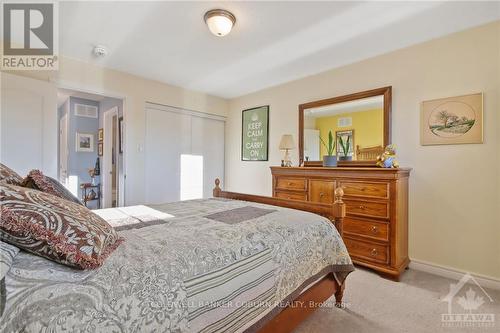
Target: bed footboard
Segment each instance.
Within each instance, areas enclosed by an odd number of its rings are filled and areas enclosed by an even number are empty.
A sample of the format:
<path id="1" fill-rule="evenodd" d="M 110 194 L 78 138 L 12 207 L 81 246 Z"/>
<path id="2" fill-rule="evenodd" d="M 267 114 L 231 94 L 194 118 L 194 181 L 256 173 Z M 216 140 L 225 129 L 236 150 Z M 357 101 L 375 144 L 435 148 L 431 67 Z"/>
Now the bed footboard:
<path id="1" fill-rule="evenodd" d="M 220 186 L 220 181 L 217 177 L 215 181 L 215 187 L 213 190 L 213 197 L 223 198 L 247 201 L 271 205 L 294 209 L 311 212 L 325 217 L 331 220 L 342 237 L 343 233 L 343 221 L 346 214 L 346 209 L 345 204 L 342 199 L 344 194 L 342 188 L 337 188 L 335 191 L 335 200 L 333 204 L 316 203 L 303 201 L 255 195 L 233 192 L 223 191 Z"/>

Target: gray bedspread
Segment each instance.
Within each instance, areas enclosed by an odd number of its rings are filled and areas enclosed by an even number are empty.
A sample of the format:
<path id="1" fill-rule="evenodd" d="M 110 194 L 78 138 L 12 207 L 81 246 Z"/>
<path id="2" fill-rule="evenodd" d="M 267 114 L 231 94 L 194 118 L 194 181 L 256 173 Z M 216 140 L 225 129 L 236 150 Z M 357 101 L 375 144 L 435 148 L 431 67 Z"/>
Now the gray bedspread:
<path id="1" fill-rule="evenodd" d="M 340 283 L 353 268 L 351 260 L 338 233 L 327 219 L 310 213 L 240 201 L 216 199 L 190 201 L 154 206 L 137 206 L 96 211 L 112 224 L 126 240 L 107 260 L 101 268 L 91 271 L 79 271 L 24 252 L 18 254 L 5 280 L 7 296 L 5 310 L 0 320 L 0 332 L 206 332 L 255 330 L 267 320 L 271 311 L 294 296 L 313 281 L 332 271 Z"/>

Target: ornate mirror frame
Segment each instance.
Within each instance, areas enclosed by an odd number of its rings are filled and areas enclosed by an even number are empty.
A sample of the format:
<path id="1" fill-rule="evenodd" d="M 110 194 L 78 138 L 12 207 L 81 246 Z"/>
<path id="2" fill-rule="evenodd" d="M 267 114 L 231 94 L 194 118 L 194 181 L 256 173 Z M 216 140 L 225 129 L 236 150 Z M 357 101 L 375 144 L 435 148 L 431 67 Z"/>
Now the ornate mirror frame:
<path id="1" fill-rule="evenodd" d="M 303 150 L 304 146 L 304 111 L 307 109 L 345 102 L 382 95 L 384 96 L 384 122 L 383 145 L 384 147 L 391 143 L 391 120 L 392 98 L 392 86 L 384 87 L 347 95 L 309 102 L 299 105 L 299 155 L 300 161 L 304 163 L 304 166 L 322 166 L 322 161 L 304 161 L 304 154 Z M 363 166 L 367 167 L 371 166 L 375 166 L 375 160 L 371 161 L 339 161 L 337 165 L 340 166 L 347 166 L 358 167 Z"/>

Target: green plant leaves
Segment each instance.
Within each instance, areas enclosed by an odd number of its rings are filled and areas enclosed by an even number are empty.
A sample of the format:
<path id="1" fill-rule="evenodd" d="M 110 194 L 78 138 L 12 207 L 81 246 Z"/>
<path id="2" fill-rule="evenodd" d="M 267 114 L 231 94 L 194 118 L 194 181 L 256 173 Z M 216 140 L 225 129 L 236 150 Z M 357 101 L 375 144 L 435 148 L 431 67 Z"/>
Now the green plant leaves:
<path id="1" fill-rule="evenodd" d="M 327 151 L 328 156 L 332 156 L 334 155 L 333 152 L 335 148 L 336 145 L 336 141 L 334 139 L 332 131 L 330 130 L 328 134 L 328 146 L 325 142 L 319 135 L 319 137 L 322 143 Z"/>

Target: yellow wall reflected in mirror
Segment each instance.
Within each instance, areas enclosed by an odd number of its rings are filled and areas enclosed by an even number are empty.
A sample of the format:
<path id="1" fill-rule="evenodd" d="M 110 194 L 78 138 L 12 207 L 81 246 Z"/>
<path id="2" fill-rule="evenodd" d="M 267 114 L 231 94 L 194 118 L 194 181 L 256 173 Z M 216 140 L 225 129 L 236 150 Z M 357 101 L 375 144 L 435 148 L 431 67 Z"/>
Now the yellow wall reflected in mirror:
<path id="1" fill-rule="evenodd" d="M 341 114 L 327 117 L 316 118 L 315 123 L 316 127 L 322 139 L 326 141 L 328 137 L 328 133 L 331 129 L 334 135 L 338 131 L 354 130 L 354 146 L 366 147 L 381 146 L 383 145 L 383 109 L 374 109 L 365 111 Z M 342 127 L 338 127 L 339 118 L 348 118 L 352 118 L 352 126 Z M 326 148 L 321 144 L 320 152 L 320 156 L 326 155 Z"/>
<path id="2" fill-rule="evenodd" d="M 305 128 L 313 131 L 319 135 L 328 144 L 328 133 L 331 130 L 335 138 L 336 132 L 353 130 L 353 140 L 352 145 L 354 149 L 353 159 L 358 159 L 356 156 L 356 147 L 365 148 L 379 146 L 383 146 L 384 117 L 384 113 L 382 108 L 373 109 L 339 114 L 321 117 L 305 117 Z M 319 142 L 319 155 L 320 159 L 327 154 L 326 148 Z M 335 152 L 337 155 L 337 149 L 342 152 L 341 148 L 337 145 Z M 311 154 L 317 156 L 318 154 Z"/>

